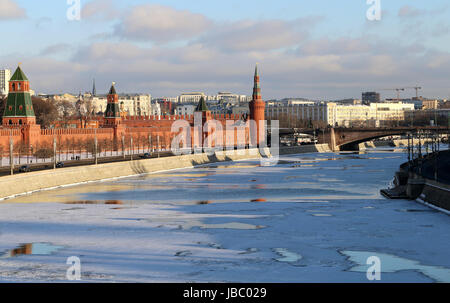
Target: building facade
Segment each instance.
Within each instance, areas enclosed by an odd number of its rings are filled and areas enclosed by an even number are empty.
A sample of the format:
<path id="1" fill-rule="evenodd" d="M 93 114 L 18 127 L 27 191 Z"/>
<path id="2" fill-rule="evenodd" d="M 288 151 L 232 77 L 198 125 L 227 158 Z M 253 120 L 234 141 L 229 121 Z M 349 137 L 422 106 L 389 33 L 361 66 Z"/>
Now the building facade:
<path id="1" fill-rule="evenodd" d="M 195 110 L 196 106 L 192 104 L 183 104 L 181 105 L 177 105 L 174 110 L 176 116 L 177 115 L 193 115 Z"/>
<path id="2" fill-rule="evenodd" d="M 151 94 L 125 94 L 118 97 L 119 108 L 123 116 L 138 116 L 159 115 L 161 114 L 161 110 L 158 103 L 151 103 Z M 108 104 L 107 100 L 107 96 L 94 96 L 90 98 L 90 102 L 91 102 L 94 109 L 95 113 L 104 113 Z"/>
<path id="3" fill-rule="evenodd" d="M 11 76 L 11 71 L 8 69 L 2 69 L 4 70 L 0 70 L 0 95 L 8 95 L 9 91 L 9 83 Z"/>
<path id="4" fill-rule="evenodd" d="M 317 102 L 315 103 L 293 104 L 291 105 L 287 104 L 273 103 L 266 107 L 266 115 L 268 119 L 288 119 L 291 121 L 304 121 L 323 126 L 349 127 L 354 126 L 368 126 L 373 127 L 385 125 L 393 121 L 401 121 L 405 120 L 405 112 L 414 110 L 414 104 L 392 103 L 372 103 L 369 105 L 351 105 L 339 104 L 332 102 Z"/>

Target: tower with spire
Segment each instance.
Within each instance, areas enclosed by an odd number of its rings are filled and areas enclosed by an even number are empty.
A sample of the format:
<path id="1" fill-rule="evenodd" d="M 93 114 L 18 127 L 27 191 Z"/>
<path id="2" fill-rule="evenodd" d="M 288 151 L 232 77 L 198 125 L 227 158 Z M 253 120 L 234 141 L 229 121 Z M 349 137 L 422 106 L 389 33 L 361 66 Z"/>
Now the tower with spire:
<path id="1" fill-rule="evenodd" d="M 93 79 L 93 83 L 92 96 L 95 97 L 96 95 L 96 89 L 95 82 L 95 78 Z"/>
<path id="2" fill-rule="evenodd" d="M 212 119 L 212 115 L 211 112 L 207 106 L 205 98 L 202 96 L 200 99 L 198 104 L 194 112 L 194 146 L 200 147 L 204 144 L 206 139 L 209 135 L 204 128 L 206 122 Z"/>
<path id="3" fill-rule="evenodd" d="M 123 135 L 125 134 L 125 127 L 122 123 L 122 118 L 120 114 L 119 101 L 118 95 L 115 88 L 115 82 L 113 82 L 107 96 L 107 107 L 105 113 L 105 122 L 103 126 L 109 128 L 113 128 L 113 133 L 114 137 L 113 140 L 114 150 L 118 150 L 118 143 Z"/>
<path id="4" fill-rule="evenodd" d="M 256 122 L 257 128 L 256 137 L 256 143 L 259 145 L 264 142 L 265 138 L 265 104 L 262 99 L 261 94 L 260 79 L 258 69 L 258 64 L 256 64 L 254 76 L 254 84 L 253 91 L 252 100 L 249 104 L 250 114 L 250 119 Z"/>
<path id="5" fill-rule="evenodd" d="M 111 87 L 107 96 L 107 105 L 105 113 L 105 121 L 107 125 L 108 126 L 112 126 L 120 124 L 121 120 L 119 104 L 118 95 L 115 88 L 115 82 L 113 82 Z"/>
<path id="6" fill-rule="evenodd" d="M 28 79 L 22 70 L 19 63 L 19 65 L 9 82 L 9 92 L 3 118 L 3 125 L 11 127 L 20 127 L 24 125 L 32 125 L 36 124 L 36 119 L 31 98 L 29 81 Z"/>

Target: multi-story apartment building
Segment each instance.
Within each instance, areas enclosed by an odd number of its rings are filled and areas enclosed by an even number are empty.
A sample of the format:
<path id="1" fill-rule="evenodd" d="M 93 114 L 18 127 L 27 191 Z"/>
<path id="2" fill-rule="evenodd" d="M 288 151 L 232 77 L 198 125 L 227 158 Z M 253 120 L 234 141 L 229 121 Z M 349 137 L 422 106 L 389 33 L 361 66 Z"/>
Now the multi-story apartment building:
<path id="1" fill-rule="evenodd" d="M 439 104 L 438 100 L 423 100 L 422 103 L 422 109 L 424 110 L 433 109 L 437 109 Z"/>
<path id="2" fill-rule="evenodd" d="M 3 69 L 1 70 L 0 71 L 0 95 L 7 95 L 9 92 L 9 81 L 11 77 L 11 71 L 8 69 Z"/>
<path id="3" fill-rule="evenodd" d="M 320 102 L 310 103 L 306 102 L 302 104 L 284 104 L 275 102 L 266 106 L 266 115 L 267 119 L 287 119 L 291 121 L 309 121 L 322 124 L 322 125 L 351 127 L 352 126 L 377 126 L 382 125 L 390 121 L 400 121 L 405 120 L 405 112 L 414 110 L 414 104 L 392 103 L 372 103 L 369 105 L 343 105 L 332 102 Z"/>

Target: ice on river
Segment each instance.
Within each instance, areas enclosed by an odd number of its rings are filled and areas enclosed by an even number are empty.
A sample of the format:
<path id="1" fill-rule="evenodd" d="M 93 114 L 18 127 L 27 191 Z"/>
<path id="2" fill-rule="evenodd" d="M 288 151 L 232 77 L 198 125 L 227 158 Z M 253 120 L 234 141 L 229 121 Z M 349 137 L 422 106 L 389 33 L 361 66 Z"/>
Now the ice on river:
<path id="1" fill-rule="evenodd" d="M 284 155 L 277 167 L 261 166 L 258 160 L 214 164 L 138 177 L 82 185 L 41 192 L 0 202 L 0 281 L 12 282 L 19 281 L 34 282 L 57 281 L 66 282 L 67 258 L 74 255 L 81 259 L 81 282 L 336 282 L 368 282 L 366 258 L 377 255 L 381 261 L 381 282 L 448 282 L 450 264 L 448 235 L 450 220 L 448 216 L 411 201 L 384 199 L 379 193 L 379 189 L 386 187 L 401 163 L 405 161 L 405 154 L 381 151 L 366 153 Z"/>

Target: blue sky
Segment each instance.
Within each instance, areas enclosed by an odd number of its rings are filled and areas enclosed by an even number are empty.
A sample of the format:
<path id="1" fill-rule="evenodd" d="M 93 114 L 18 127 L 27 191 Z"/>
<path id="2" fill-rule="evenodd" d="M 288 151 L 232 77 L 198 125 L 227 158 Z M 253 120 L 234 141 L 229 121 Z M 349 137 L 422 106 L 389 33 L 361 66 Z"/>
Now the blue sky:
<path id="1" fill-rule="evenodd" d="M 367 21 L 367 0 L 275 1 L 261 0 L 229 1 L 199 0 L 143 1 L 81 0 L 82 12 L 80 21 L 67 21 L 66 12 L 69 6 L 66 0 L 0 0 L 0 26 L 8 31 L 3 31 L 4 43 L 0 44 L 0 66 L 13 68 L 20 62 L 31 80 L 31 86 L 40 92 L 54 93 L 86 91 L 91 88 L 92 78 L 96 78 L 98 92 L 106 91 L 110 81 L 116 81 L 119 91 L 150 93 L 155 96 L 175 96 L 184 91 L 200 90 L 210 94 L 222 90 L 250 95 L 252 68 L 257 61 L 261 65 L 263 96 L 267 99 L 293 96 L 326 99 L 352 97 L 359 98 L 362 90 L 420 85 L 424 87 L 423 94 L 432 97 L 448 98 L 450 94 L 449 78 L 450 62 L 450 5 L 444 0 L 423 1 L 413 0 L 381 0 L 382 15 L 380 21 Z M 385 98 L 394 94 L 384 90 Z"/>

